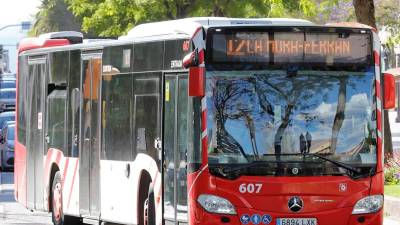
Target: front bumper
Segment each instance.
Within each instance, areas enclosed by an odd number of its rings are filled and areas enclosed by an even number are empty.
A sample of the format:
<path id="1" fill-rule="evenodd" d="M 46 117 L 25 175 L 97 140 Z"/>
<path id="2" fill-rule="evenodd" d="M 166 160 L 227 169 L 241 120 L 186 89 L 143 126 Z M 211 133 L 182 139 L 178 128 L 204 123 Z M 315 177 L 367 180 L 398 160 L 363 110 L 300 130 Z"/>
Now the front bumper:
<path id="1" fill-rule="evenodd" d="M 230 225 L 262 225 L 266 224 L 275 225 L 282 225 L 277 222 L 277 218 L 317 218 L 317 225 L 383 225 L 383 211 L 382 209 L 376 213 L 360 215 L 351 215 L 353 207 L 340 208 L 332 210 L 310 213 L 299 213 L 285 214 L 255 210 L 244 208 L 236 208 L 237 215 L 222 215 L 209 213 L 205 211 L 198 205 L 194 224 L 199 225 L 219 225 L 223 224 Z M 251 221 L 241 220 L 242 215 L 247 215 L 251 218 L 254 215 L 259 215 L 259 219 L 267 216 L 273 220 L 269 221 Z M 304 225 L 302 224 L 292 224 L 295 225 Z"/>

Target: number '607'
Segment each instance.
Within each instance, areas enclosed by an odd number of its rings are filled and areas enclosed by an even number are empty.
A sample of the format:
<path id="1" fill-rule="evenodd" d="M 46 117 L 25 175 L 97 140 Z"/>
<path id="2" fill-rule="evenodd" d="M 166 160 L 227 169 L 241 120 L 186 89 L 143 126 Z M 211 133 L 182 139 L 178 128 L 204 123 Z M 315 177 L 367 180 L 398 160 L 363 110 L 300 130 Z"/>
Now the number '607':
<path id="1" fill-rule="evenodd" d="M 255 184 L 251 183 L 247 184 L 246 183 L 242 183 L 239 187 L 239 192 L 242 193 L 260 193 L 260 192 L 262 188 L 262 184 L 260 183 L 253 183 Z"/>

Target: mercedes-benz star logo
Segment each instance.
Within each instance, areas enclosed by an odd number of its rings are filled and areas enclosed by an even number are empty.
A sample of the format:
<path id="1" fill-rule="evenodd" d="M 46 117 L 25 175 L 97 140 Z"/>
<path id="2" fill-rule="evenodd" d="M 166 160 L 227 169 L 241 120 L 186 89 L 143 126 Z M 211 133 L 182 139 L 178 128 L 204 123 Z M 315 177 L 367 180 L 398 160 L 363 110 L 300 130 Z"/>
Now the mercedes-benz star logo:
<path id="1" fill-rule="evenodd" d="M 299 212 L 303 207 L 303 202 L 300 197 L 295 196 L 295 197 L 290 198 L 288 202 L 288 208 L 293 212 Z"/>

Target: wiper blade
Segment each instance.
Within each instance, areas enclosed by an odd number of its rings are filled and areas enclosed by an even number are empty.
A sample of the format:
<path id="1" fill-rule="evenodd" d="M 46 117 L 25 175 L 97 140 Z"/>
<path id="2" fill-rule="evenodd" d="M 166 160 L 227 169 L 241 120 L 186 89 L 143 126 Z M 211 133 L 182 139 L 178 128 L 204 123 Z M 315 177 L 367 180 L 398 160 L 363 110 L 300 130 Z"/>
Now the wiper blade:
<path id="1" fill-rule="evenodd" d="M 273 163 L 273 164 L 278 163 L 282 163 L 282 161 L 252 161 L 252 162 L 241 165 L 236 165 L 238 166 L 225 168 L 222 171 L 225 173 L 231 173 L 236 171 L 245 169 L 255 167 L 262 165 L 263 166 L 268 166 L 268 164 Z"/>
<path id="2" fill-rule="evenodd" d="M 361 173 L 361 169 L 356 167 L 351 166 L 347 164 L 343 163 L 342 162 L 331 159 L 328 158 L 316 153 L 309 153 L 308 155 L 314 156 L 329 162 L 339 167 L 344 168 L 351 172 L 350 175 L 353 177 L 355 177 L 354 173 L 360 174 Z"/>

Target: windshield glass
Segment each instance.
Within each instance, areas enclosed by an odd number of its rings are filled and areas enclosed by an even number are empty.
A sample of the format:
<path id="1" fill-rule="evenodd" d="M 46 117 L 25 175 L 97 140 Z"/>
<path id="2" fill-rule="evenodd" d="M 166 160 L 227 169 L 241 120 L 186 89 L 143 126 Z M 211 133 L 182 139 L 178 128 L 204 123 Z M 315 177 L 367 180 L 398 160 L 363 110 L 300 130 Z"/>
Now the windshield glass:
<path id="1" fill-rule="evenodd" d="M 15 91 L 13 90 L 8 90 L 6 91 L 1 91 L 0 94 L 0 98 L 9 99 L 15 99 L 16 95 Z"/>
<path id="2" fill-rule="evenodd" d="M 7 139 L 10 140 L 14 140 L 14 129 L 15 127 L 14 126 L 10 126 L 7 133 Z"/>
<path id="3" fill-rule="evenodd" d="M 372 164 L 376 163 L 375 116 L 373 97 L 374 77 L 373 67 L 363 72 L 326 71 L 298 71 L 294 73 L 281 70 L 243 71 L 208 71 L 206 88 L 208 115 L 207 121 L 209 142 L 209 164 L 220 164 L 245 163 L 256 161 L 296 160 L 297 157 L 287 157 L 287 154 L 305 154 L 312 153 L 325 154 L 338 161 L 353 165 Z M 307 160 L 322 161 L 316 157 Z M 285 157 L 275 157 L 285 155 Z"/>
<path id="4" fill-rule="evenodd" d="M 15 88 L 16 86 L 15 82 L 0 82 L 0 88 Z"/>
<path id="5" fill-rule="evenodd" d="M 15 119 L 15 115 L 11 115 L 13 116 L 8 116 L 0 117 L 0 129 L 1 129 L 6 121 L 14 121 Z"/>

